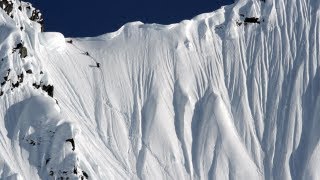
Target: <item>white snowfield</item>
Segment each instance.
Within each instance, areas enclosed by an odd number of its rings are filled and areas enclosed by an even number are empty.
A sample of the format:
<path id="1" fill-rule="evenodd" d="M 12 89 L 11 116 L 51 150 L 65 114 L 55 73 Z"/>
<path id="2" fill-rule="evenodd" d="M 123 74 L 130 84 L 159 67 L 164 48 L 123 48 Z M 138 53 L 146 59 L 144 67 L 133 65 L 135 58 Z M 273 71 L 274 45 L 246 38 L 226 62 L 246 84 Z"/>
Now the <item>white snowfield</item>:
<path id="1" fill-rule="evenodd" d="M 0 0 L 0 52 L 1 95 L 0 100 L 0 179 L 10 180 L 59 179 L 176 179 L 285 180 L 320 180 L 320 0 L 242 0 L 211 13 L 203 14 L 192 19 L 171 25 L 145 24 L 140 22 L 128 23 L 116 32 L 90 38 L 64 38 L 62 34 L 40 32 L 41 26 L 30 18 L 35 9 L 28 3 L 12 0 Z M 13 2 L 12 12 L 6 12 L 2 2 Z"/>

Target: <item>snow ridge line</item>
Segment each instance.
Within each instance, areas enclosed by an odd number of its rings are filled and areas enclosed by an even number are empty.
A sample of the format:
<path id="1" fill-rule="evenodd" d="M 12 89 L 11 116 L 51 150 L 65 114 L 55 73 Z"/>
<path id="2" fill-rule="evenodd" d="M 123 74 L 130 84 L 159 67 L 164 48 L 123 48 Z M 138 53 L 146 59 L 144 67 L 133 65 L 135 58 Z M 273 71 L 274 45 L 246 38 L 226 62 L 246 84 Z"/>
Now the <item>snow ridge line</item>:
<path id="1" fill-rule="evenodd" d="M 16 153 L 14 156 L 14 161 L 7 159 L 5 154 L 1 153 L 6 151 L 0 148 L 0 164 L 4 164 L 9 169 L 2 173 L 1 178 L 8 178 L 15 173 L 17 178 L 28 179 L 32 177 L 35 179 L 88 179 L 89 175 L 80 168 L 80 163 L 76 146 L 75 138 L 77 129 L 72 122 L 66 121 L 62 116 L 58 102 L 54 97 L 54 88 L 50 80 L 49 74 L 43 70 L 42 61 L 42 57 L 38 52 L 41 45 L 39 41 L 39 37 L 45 35 L 43 32 L 43 20 L 40 11 L 33 8 L 31 4 L 20 1 L 0 0 L 0 8 L 4 8 L 5 11 L 0 10 L 0 26 L 4 33 L 0 33 L 0 54 L 2 58 L 0 64 L 1 89 L 0 94 L 0 100 L 7 103 L 0 103 L 0 108 L 5 110 L 3 115 L 5 132 L 1 132 L 1 134 L 7 134 L 5 141 L 14 144 L 12 151 Z M 29 152 L 21 154 L 22 150 Z M 10 3 L 10 8 L 8 9 L 8 3 Z M 38 92 L 36 89 L 42 89 Z"/>

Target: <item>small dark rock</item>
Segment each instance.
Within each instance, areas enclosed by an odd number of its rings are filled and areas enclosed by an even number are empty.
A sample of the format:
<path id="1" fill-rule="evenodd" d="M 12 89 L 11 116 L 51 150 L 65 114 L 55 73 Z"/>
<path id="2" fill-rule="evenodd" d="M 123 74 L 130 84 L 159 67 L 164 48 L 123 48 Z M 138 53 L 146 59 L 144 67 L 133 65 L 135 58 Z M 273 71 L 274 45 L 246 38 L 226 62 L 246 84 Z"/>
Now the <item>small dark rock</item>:
<path id="1" fill-rule="evenodd" d="M 76 174 L 77 174 L 77 167 L 74 167 L 73 173 Z"/>
<path id="2" fill-rule="evenodd" d="M 22 83 L 24 78 L 24 74 L 22 72 L 19 76 L 18 74 L 18 79 L 20 83 Z"/>
<path id="3" fill-rule="evenodd" d="M 31 69 L 30 69 L 25 72 L 28 74 L 32 74 L 33 73 Z"/>
<path id="4" fill-rule="evenodd" d="M 34 146 L 36 145 L 36 142 L 32 140 L 30 140 L 29 144 L 30 144 Z"/>
<path id="5" fill-rule="evenodd" d="M 42 88 L 42 90 L 46 91 L 50 97 L 53 97 L 54 89 L 55 88 L 51 85 L 46 85 L 48 86 L 43 85 Z"/>
<path id="6" fill-rule="evenodd" d="M 37 89 L 41 88 L 39 87 L 41 86 L 35 83 L 33 83 L 33 86 Z"/>
<path id="7" fill-rule="evenodd" d="M 72 146 L 72 149 L 74 152 L 75 148 L 75 144 L 73 138 L 69 139 L 67 139 L 66 142 L 70 142 Z"/>
<path id="8" fill-rule="evenodd" d="M 236 22 L 237 26 L 241 26 L 242 24 L 242 22 Z"/>
<path id="9" fill-rule="evenodd" d="M 46 164 L 48 164 L 48 163 L 51 159 L 52 158 L 48 158 L 47 160 L 46 158 Z"/>
<path id="10" fill-rule="evenodd" d="M 5 81 L 8 81 L 9 80 L 8 76 L 9 77 L 11 70 L 12 69 L 8 69 L 7 72 L 7 74 L 4 78 Z"/>
<path id="11" fill-rule="evenodd" d="M 260 24 L 259 18 L 253 17 L 246 17 L 244 21 L 244 23 L 256 23 Z"/>
<path id="12" fill-rule="evenodd" d="M 23 58 L 27 57 L 28 53 L 28 52 L 26 47 L 22 47 L 19 51 L 21 59 L 22 58 Z"/>
<path id="13" fill-rule="evenodd" d="M 12 83 L 12 87 L 15 88 L 19 87 L 19 83 L 20 85 L 19 81 L 15 83 Z"/>
<path id="14" fill-rule="evenodd" d="M 68 40 L 65 42 L 72 44 L 73 42 L 73 40 L 71 39 L 69 40 Z"/>
<path id="15" fill-rule="evenodd" d="M 22 48 L 23 46 L 22 42 L 20 43 L 18 43 L 15 48 L 13 48 L 14 51 Z"/>
<path id="16" fill-rule="evenodd" d="M 14 51 L 19 50 L 20 56 L 21 58 L 25 58 L 26 57 L 28 53 L 27 48 L 23 46 L 22 41 L 20 44 L 19 42 L 15 48 L 13 48 L 13 52 L 16 52 Z"/>
<path id="17" fill-rule="evenodd" d="M 82 173 L 85 177 L 87 180 L 89 178 L 88 174 L 84 171 L 82 171 Z"/>

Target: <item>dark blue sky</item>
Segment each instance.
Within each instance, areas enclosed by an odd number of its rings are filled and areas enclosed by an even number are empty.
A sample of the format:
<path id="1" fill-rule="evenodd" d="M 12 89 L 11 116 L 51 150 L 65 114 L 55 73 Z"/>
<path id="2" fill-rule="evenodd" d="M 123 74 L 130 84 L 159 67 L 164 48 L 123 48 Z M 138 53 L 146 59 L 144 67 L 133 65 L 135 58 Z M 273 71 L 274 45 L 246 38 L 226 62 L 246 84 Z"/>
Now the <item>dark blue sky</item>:
<path id="1" fill-rule="evenodd" d="M 145 23 L 150 23 L 169 24 L 179 22 L 185 19 L 189 19 L 199 14 L 212 11 L 224 5 L 231 4 L 233 0 L 116 0 L 112 1 L 108 0 L 24 0 L 32 3 L 37 8 L 41 10 L 44 15 L 45 21 L 45 30 L 62 32 L 66 37 L 80 37 L 95 36 L 118 30 L 124 23 L 135 21 L 141 21 Z"/>

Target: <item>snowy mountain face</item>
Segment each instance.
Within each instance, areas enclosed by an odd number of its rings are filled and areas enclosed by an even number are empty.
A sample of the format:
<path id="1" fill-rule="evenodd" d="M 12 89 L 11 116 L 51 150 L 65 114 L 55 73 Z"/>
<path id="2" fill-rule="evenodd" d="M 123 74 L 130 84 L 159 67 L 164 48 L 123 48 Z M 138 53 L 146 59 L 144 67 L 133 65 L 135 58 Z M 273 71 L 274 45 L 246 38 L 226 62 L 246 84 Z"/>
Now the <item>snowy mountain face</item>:
<path id="1" fill-rule="evenodd" d="M 116 32 L 92 38 L 66 38 L 60 33 L 42 32 L 45 26 L 40 11 L 33 8 L 31 4 L 14 0 L 0 0 L 0 84 L 0 179 L 219 179 L 280 179 L 320 179 L 320 34 L 320 0 L 240 0 L 232 5 L 223 7 L 215 12 L 200 15 L 192 19 L 171 25 L 145 24 L 138 22 L 126 24 Z"/>

